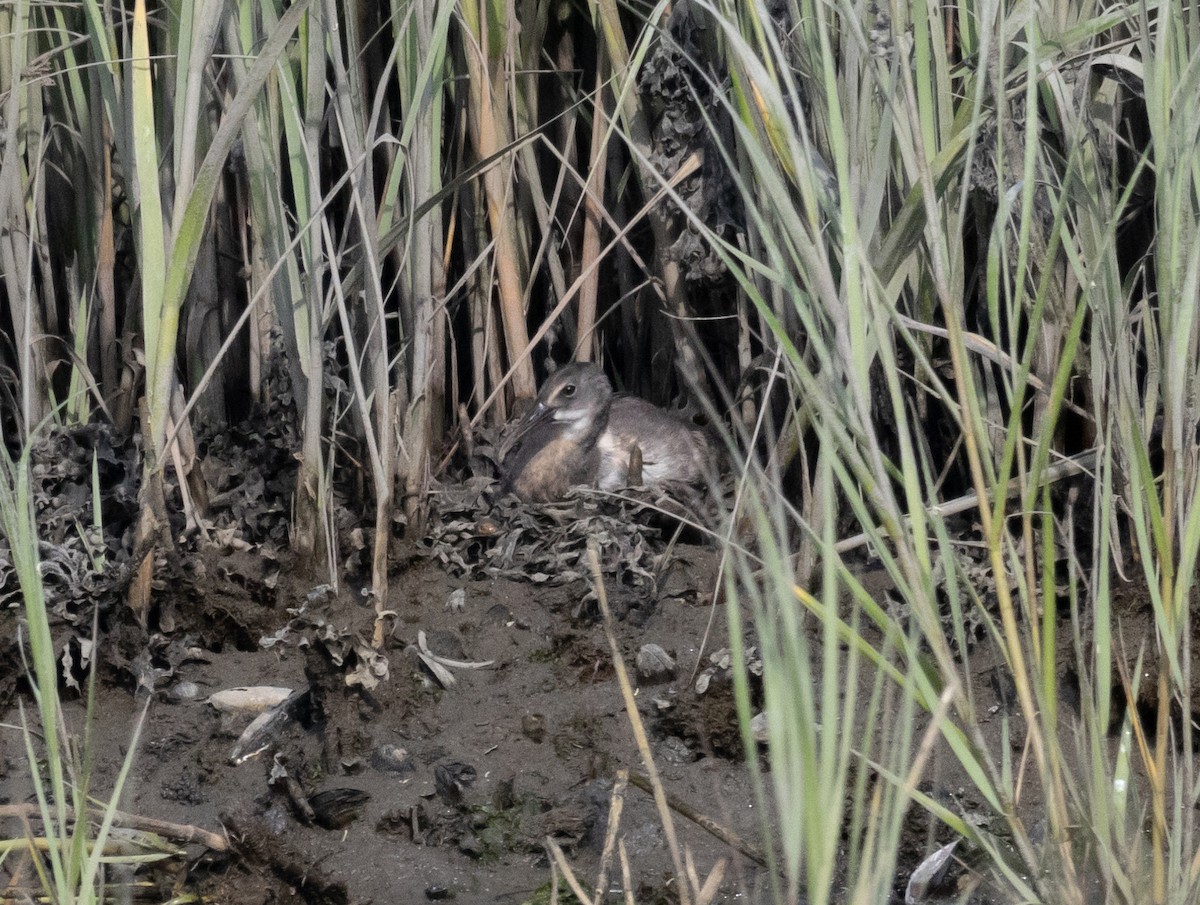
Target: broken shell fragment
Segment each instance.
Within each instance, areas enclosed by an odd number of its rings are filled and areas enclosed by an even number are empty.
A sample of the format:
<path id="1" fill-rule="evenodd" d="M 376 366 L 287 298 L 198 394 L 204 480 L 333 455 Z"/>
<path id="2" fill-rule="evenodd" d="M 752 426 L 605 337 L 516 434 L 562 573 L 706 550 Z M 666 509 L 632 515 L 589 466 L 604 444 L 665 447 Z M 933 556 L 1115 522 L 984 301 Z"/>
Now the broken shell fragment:
<path id="1" fill-rule="evenodd" d="M 938 849 L 922 861 L 912 873 L 906 886 L 905 897 L 905 905 L 918 905 L 930 899 L 945 883 L 949 869 L 953 864 L 953 855 L 958 843 L 957 839 Z"/>
<path id="2" fill-rule="evenodd" d="M 365 805 L 371 796 L 367 791 L 350 788 L 334 788 L 317 793 L 309 797 L 308 803 L 314 813 L 314 821 L 320 826 L 326 829 L 342 829 L 360 816 Z"/>
<path id="3" fill-rule="evenodd" d="M 277 704 L 259 714 L 241 734 L 229 756 L 229 762 L 236 766 L 244 763 L 267 749 L 276 741 L 283 729 L 296 719 L 302 709 L 310 705 L 310 693 L 307 688 L 290 694 Z"/>

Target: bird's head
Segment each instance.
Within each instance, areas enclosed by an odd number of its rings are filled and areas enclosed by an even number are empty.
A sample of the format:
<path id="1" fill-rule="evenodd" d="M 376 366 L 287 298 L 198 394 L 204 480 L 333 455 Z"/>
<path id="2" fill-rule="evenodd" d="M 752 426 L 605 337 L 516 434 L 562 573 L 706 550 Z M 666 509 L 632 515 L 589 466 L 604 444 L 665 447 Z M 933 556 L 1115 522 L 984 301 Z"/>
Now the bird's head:
<path id="1" fill-rule="evenodd" d="M 586 431 L 606 417 L 614 393 L 609 380 L 598 366 L 590 363 L 573 363 L 557 370 L 543 385 L 533 408 L 524 418 L 526 428 L 547 421 L 554 421 L 573 433 Z"/>

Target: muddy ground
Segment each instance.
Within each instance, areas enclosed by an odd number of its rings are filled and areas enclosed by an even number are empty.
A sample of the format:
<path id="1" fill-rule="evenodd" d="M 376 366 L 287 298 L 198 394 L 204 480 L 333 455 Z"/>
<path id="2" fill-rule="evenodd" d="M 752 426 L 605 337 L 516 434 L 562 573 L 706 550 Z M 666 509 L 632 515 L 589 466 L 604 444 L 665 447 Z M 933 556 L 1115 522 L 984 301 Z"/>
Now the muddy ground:
<path id="1" fill-rule="evenodd" d="M 122 805 L 125 812 L 223 834 L 231 850 L 220 854 L 194 843 L 182 846 L 187 855 L 139 871 L 140 901 L 163 902 L 184 891 L 216 903 L 548 902 L 551 869 L 546 840 L 554 840 L 588 888 L 596 881 L 617 771 L 644 772 L 589 580 L 537 573 L 536 581 L 462 571 L 424 545 L 398 551 L 386 608 L 394 613 L 382 660 L 368 656 L 375 609 L 369 599 L 349 583 L 338 591 L 302 582 L 298 564 L 258 550 L 206 549 L 187 563 L 187 580 L 162 587 L 150 643 L 117 608 L 105 616 L 94 735 L 94 789 L 109 794 L 144 704 L 146 715 Z M 657 564 L 650 583 L 625 588 L 614 569 L 615 637 L 633 678 L 637 702 L 666 792 L 757 847 L 777 822 L 756 806 L 736 724 L 728 673 L 712 659 L 727 644 L 726 608 L 712 600 L 719 560 L 715 548 L 656 539 L 649 560 Z M 618 830 L 628 856 L 634 900 L 643 905 L 677 901 L 665 832 L 650 795 L 632 786 L 626 790 Z M 33 801 L 15 700 L 28 698 L 14 643 L 19 610 L 0 610 L 0 720 L 0 806 Z M 761 865 L 676 812 L 674 826 L 700 874 L 727 862 L 717 902 L 768 902 L 769 881 Z M 230 758 L 250 717 L 219 713 L 207 699 L 225 688 L 262 685 L 297 690 L 286 724 L 236 765 Z M 972 656 L 978 698 L 993 714 L 996 745 L 1011 702 L 985 638 Z M 896 886 L 898 902 L 911 867 L 950 836 L 916 808 L 910 816 Z M 973 809 L 968 786 L 941 753 L 922 788 L 959 812 Z M 638 652 L 648 643 L 660 645 L 676 664 L 673 672 L 656 679 L 637 675 Z M 414 652 L 422 637 L 428 652 L 483 668 L 450 667 L 453 684 L 444 688 Z M 13 858 L 0 865 L 0 888 L 31 889 L 28 862 Z M 79 695 L 64 685 L 73 732 L 80 739 L 85 719 Z M 615 866 L 606 879 L 612 902 L 623 899 L 625 884 Z M 0 837 L 17 839 L 25 832 L 18 820 L 0 820 Z M 863 567 L 882 600 L 885 582 Z M 58 625 L 60 646 L 79 629 Z M 707 689 L 698 695 L 696 677 L 707 669 Z M 1020 731 L 1009 740 L 1019 758 Z"/>
<path id="2" fill-rule="evenodd" d="M 193 845 L 190 859 L 170 877 L 147 871 L 159 886 L 171 883 L 233 905 L 274 902 L 527 902 L 550 880 L 545 839 L 555 839 L 589 887 L 595 881 L 616 771 L 642 769 L 603 628 L 583 579 L 556 587 L 506 579 L 458 579 L 425 556 L 413 555 L 394 570 L 388 607 L 397 614 L 385 651 L 389 677 L 370 690 L 346 684 L 356 639 L 370 638 L 374 609 L 360 593 L 306 590 L 246 552 L 204 557 L 202 594 L 172 607 L 172 651 L 162 647 L 152 664 L 160 680 L 150 700 L 122 806 L 126 812 L 232 834 L 238 856 L 215 857 Z M 760 822 L 742 757 L 726 672 L 717 670 L 703 697 L 691 692 L 694 670 L 725 644 L 724 608 L 711 605 L 717 558 L 714 549 L 682 545 L 673 549 L 674 566 L 655 599 L 624 607 L 617 597 L 616 635 L 630 670 L 664 785 L 677 798 L 757 844 Z M 224 688 L 262 685 L 312 690 L 269 749 L 234 766 L 229 758 L 248 717 L 223 716 L 205 699 Z M 620 823 L 639 902 L 670 901 L 671 862 L 651 796 L 630 786 Z M 146 695 L 110 665 L 101 672 L 95 728 L 95 789 L 111 789 Z M 728 857 L 721 901 L 761 901 L 763 876 L 758 865 L 678 815 L 676 827 L 701 873 Z M 21 734 L 10 727 L 0 731 L 0 804 L 31 801 Z M 308 815 L 295 800 L 333 790 L 356 790 L 370 797 L 346 815 Z M 442 689 L 412 650 L 423 632 L 428 650 L 456 661 L 491 662 L 482 669 L 451 668 L 454 686 Z M 672 676 L 650 682 L 637 676 L 637 651 L 648 642 L 660 644 L 678 664 Z M 81 728 L 82 707 L 76 698 L 67 718 Z M 6 699 L 23 690 L 7 672 Z M 11 638 L 16 613 L 5 614 L 5 634 Z M 3 835 L 21 835 L 10 820 Z"/>

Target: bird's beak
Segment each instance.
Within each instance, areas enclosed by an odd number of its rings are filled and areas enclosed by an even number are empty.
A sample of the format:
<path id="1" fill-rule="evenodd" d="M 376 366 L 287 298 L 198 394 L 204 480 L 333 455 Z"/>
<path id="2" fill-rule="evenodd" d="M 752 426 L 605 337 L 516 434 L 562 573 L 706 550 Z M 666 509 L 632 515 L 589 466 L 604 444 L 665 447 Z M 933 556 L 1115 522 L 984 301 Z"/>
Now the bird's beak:
<path id="1" fill-rule="evenodd" d="M 535 404 L 526 414 L 522 419 L 521 423 L 523 431 L 549 418 L 552 414 L 552 410 L 543 402 L 539 400 Z"/>
<path id="2" fill-rule="evenodd" d="M 527 432 L 553 415 L 553 411 L 541 401 L 537 401 L 533 407 L 522 417 L 511 439 L 511 443 L 515 445 Z"/>

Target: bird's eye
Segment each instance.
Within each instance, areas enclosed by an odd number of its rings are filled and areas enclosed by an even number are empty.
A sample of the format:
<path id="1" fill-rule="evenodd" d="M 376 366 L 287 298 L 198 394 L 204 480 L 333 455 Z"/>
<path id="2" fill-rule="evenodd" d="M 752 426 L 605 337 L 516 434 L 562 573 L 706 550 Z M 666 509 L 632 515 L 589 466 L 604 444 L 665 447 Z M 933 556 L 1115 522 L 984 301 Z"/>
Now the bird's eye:
<path id="1" fill-rule="evenodd" d="M 569 398 L 574 396 L 576 391 L 576 385 L 572 384 L 569 384 L 564 387 L 562 391 L 562 395 Z"/>

